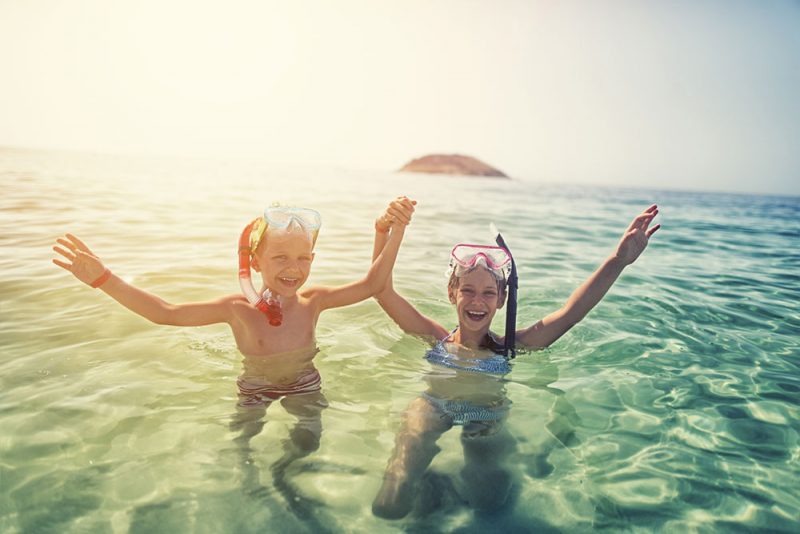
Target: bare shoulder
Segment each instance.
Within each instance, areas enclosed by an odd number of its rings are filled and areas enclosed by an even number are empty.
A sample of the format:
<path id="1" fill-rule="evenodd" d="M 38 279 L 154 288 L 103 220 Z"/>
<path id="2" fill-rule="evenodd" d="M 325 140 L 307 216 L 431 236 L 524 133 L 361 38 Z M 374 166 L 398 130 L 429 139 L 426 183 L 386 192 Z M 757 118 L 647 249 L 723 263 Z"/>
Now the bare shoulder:
<path id="1" fill-rule="evenodd" d="M 251 308 L 253 307 L 243 295 L 231 294 L 220 298 L 217 302 L 221 305 L 233 310 Z"/>
<path id="2" fill-rule="evenodd" d="M 321 299 L 330 294 L 333 288 L 328 286 L 314 286 L 302 290 L 298 292 L 298 297 L 312 305 L 317 305 Z"/>
<path id="3" fill-rule="evenodd" d="M 315 298 L 319 296 L 330 292 L 331 288 L 326 286 L 313 286 L 308 288 L 305 288 L 298 292 L 299 297 L 307 299 L 311 299 Z"/>

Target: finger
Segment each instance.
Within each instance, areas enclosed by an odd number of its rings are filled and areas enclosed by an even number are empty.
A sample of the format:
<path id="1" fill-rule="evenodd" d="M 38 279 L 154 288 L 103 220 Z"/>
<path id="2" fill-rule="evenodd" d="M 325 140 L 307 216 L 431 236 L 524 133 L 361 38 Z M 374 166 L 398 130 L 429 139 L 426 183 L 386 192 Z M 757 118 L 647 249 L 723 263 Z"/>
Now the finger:
<path id="1" fill-rule="evenodd" d="M 59 254 L 60 254 L 72 262 L 74 262 L 76 258 L 76 257 L 73 253 L 62 248 L 58 246 L 52 246 L 53 250 Z"/>
<path id="2" fill-rule="evenodd" d="M 645 212 L 636 217 L 631 224 L 630 228 L 638 228 L 644 230 L 652 219 L 658 214 L 657 210 L 652 212 Z"/>
<path id="3" fill-rule="evenodd" d="M 661 228 L 661 224 L 657 224 L 652 228 L 647 231 L 646 235 L 648 238 L 654 234 L 655 232 Z"/>
<path id="4" fill-rule="evenodd" d="M 410 221 L 410 217 L 401 211 L 399 210 L 389 209 L 391 210 L 387 210 L 390 215 L 393 219 L 405 223 L 403 224 L 408 224 Z"/>
<path id="5" fill-rule="evenodd" d="M 401 216 L 405 218 L 410 220 L 413 214 L 413 208 L 409 208 L 406 206 L 392 206 L 386 211 L 393 214 L 397 216 Z"/>
<path id="6" fill-rule="evenodd" d="M 57 265 L 68 271 L 71 271 L 71 264 L 66 263 L 58 259 L 53 259 L 52 262 Z"/>
<path id="7" fill-rule="evenodd" d="M 412 203 L 409 201 L 394 201 L 390 203 L 390 208 L 400 209 L 413 212 L 414 208 Z"/>
<path id="8" fill-rule="evenodd" d="M 69 241 L 63 238 L 57 238 L 57 243 L 66 247 L 71 251 L 74 253 L 77 249 L 76 245 Z"/>
<path id="9" fill-rule="evenodd" d="M 402 203 L 405 206 L 409 209 L 413 211 L 415 206 L 416 202 L 406 197 L 404 197 Z"/>
<path id="10" fill-rule="evenodd" d="M 642 219 L 639 224 L 639 228 L 643 231 L 647 231 L 648 227 L 653 220 L 657 212 L 655 212 L 652 216 Z"/>
<path id="11" fill-rule="evenodd" d="M 91 253 L 91 252 L 88 246 L 78 238 L 72 234 L 68 233 L 67 232 L 66 237 L 74 243 L 76 244 L 78 249 Z"/>

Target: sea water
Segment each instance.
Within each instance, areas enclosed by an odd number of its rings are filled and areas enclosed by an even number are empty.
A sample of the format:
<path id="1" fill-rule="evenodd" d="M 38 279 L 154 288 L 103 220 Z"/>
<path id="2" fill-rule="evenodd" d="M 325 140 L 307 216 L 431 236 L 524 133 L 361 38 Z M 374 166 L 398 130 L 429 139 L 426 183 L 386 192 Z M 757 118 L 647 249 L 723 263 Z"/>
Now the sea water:
<path id="1" fill-rule="evenodd" d="M 800 515 L 800 310 L 800 202 L 799 198 L 686 192 L 548 184 L 532 181 L 402 174 L 304 166 L 277 168 L 258 161 L 129 157 L 2 149 L 0 163 L 0 532 L 424 532 L 741 531 L 796 532 Z M 518 356 L 501 386 L 511 405 L 505 428 L 514 440 L 503 461 L 514 478 L 505 506 L 489 511 L 475 510 L 465 497 L 461 427 L 454 427 L 438 440 L 439 451 L 421 482 L 413 511 L 401 521 L 376 518 L 371 510 L 407 406 L 425 392 L 434 369 L 423 357 L 429 345 L 400 331 L 372 300 L 322 314 L 317 330 L 319 352 L 315 357 L 327 406 L 320 414 L 319 448 L 292 457 L 295 416 L 277 402 L 270 407 L 244 453 L 234 424 L 242 358 L 226 325 L 187 329 L 152 325 L 52 264 L 54 239 L 68 231 L 78 236 L 120 277 L 173 303 L 200 301 L 238 292 L 236 246 L 240 229 L 272 202 L 317 208 L 324 218 L 309 284 L 340 285 L 363 277 L 370 265 L 374 220 L 393 197 L 405 194 L 419 201 L 395 268 L 395 287 L 423 312 L 449 328 L 457 322 L 445 291 L 449 250 L 457 242 L 488 243 L 490 223 L 500 228 L 515 255 L 520 275 L 518 324 L 525 327 L 558 308 L 610 253 L 633 216 L 654 202 L 660 205 L 662 229 L 596 308 L 551 348 Z M 494 330 L 503 332 L 504 310 L 495 317 Z"/>

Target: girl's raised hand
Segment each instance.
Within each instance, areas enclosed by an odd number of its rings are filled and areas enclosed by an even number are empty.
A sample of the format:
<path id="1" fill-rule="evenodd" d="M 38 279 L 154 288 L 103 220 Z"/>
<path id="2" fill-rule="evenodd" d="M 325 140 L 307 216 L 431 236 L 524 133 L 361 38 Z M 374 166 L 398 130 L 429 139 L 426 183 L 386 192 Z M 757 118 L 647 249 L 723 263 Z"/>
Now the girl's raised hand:
<path id="1" fill-rule="evenodd" d="M 633 220 L 623 235 L 616 250 L 615 257 L 625 265 L 633 263 L 645 249 L 648 243 L 649 239 L 662 225 L 658 224 L 648 229 L 648 227 L 658 213 L 658 207 L 654 204 L 645 210 Z"/>
<path id="2" fill-rule="evenodd" d="M 52 259 L 53 263 L 69 271 L 79 280 L 87 285 L 91 285 L 105 275 L 106 269 L 101 261 L 82 241 L 72 234 L 67 233 L 65 238 L 58 238 L 57 243 L 62 246 L 54 245 L 53 250 L 68 260 Z"/>
<path id="3" fill-rule="evenodd" d="M 412 200 L 405 196 L 400 196 L 391 202 L 385 211 L 376 221 L 376 228 L 380 231 L 387 232 L 396 222 L 407 226 L 410 222 L 415 209 L 416 201 Z"/>

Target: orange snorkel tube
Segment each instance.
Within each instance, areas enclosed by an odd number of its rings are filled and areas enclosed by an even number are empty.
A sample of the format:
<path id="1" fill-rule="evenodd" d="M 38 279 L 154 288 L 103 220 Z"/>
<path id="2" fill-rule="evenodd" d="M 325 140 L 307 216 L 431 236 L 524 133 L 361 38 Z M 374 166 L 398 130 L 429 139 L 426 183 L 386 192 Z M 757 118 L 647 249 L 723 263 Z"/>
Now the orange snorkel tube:
<path id="1" fill-rule="evenodd" d="M 251 250 L 250 239 L 253 228 L 260 220 L 257 218 L 245 227 L 240 237 L 238 251 L 239 264 L 238 275 L 240 286 L 245 296 L 249 302 L 266 316 L 268 323 L 272 326 L 280 326 L 282 323 L 282 315 L 280 302 L 272 293 L 268 288 L 264 291 L 263 295 L 259 295 L 254 288 L 251 277 L 251 258 L 253 251 Z"/>

